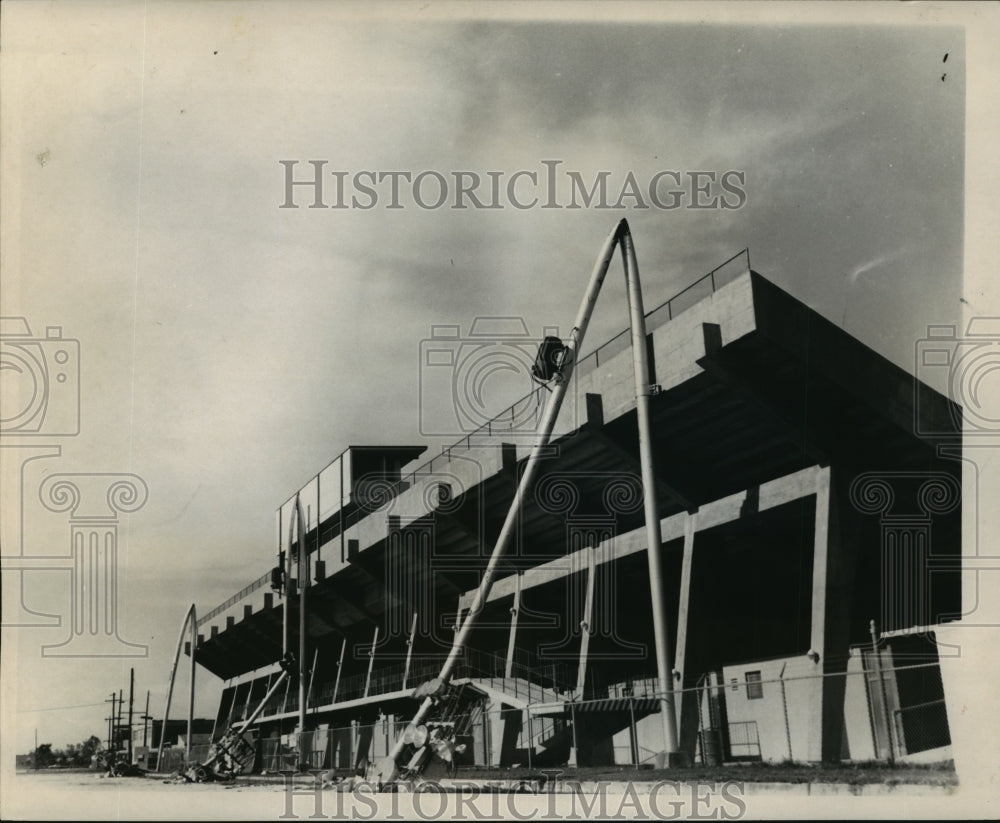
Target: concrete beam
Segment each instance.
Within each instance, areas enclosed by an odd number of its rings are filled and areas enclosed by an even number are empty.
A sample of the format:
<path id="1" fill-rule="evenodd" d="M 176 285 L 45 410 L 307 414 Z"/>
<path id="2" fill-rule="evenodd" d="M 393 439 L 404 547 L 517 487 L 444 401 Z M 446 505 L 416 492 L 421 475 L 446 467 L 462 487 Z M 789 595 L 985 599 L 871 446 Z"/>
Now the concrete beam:
<path id="1" fill-rule="evenodd" d="M 701 506 L 698 511 L 696 531 L 702 531 L 739 519 L 749 496 L 757 495 L 757 511 L 763 511 L 816 493 L 817 476 L 830 470 L 817 466 L 813 466 Z M 492 587 L 488 602 L 513 596 L 518 585 L 524 590 L 549 583 L 587 568 L 586 552 L 590 549 L 582 549 L 577 552 L 539 565 L 524 573 L 519 584 L 510 576 L 497 581 Z M 633 553 L 645 551 L 647 547 L 644 526 L 601 543 L 594 551 L 594 560 L 596 565 L 615 561 Z M 683 537 L 690 517 L 685 511 L 661 520 L 661 535 L 664 542 Z M 471 590 L 461 595 L 459 602 L 462 608 L 470 607 L 477 590 Z"/>

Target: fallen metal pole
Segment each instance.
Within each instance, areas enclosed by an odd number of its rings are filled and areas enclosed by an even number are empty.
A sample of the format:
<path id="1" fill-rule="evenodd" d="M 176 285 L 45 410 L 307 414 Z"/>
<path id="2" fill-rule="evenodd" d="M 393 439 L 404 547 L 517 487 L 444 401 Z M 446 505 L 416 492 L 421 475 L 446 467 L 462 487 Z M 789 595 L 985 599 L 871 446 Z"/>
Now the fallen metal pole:
<path id="1" fill-rule="evenodd" d="M 289 675 L 289 671 L 285 669 L 282 673 L 274 682 L 250 717 L 243 721 L 236 730 L 237 733 L 241 733 L 253 723 L 261 713 L 268 701 L 273 695 L 281 684 Z"/>

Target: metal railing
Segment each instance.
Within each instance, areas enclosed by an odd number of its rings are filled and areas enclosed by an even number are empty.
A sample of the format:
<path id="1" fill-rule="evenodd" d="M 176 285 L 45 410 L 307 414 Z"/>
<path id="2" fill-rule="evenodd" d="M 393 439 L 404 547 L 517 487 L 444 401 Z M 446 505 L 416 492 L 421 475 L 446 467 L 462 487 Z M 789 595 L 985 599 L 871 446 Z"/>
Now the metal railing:
<path id="1" fill-rule="evenodd" d="M 647 332 L 653 331 L 711 295 L 720 288 L 750 270 L 748 249 L 743 249 L 645 315 Z M 629 330 L 624 330 L 579 360 L 576 368 L 577 374 L 582 375 L 589 372 L 619 353 L 628 349 L 630 345 Z M 732 265 L 738 261 L 746 261 L 739 267 Z"/>
<path id="2" fill-rule="evenodd" d="M 750 271 L 749 254 L 748 249 L 743 249 L 646 314 L 647 334 L 660 327 L 740 276 Z M 488 421 L 448 447 L 442 448 L 442 455 L 436 456 L 401 479 L 400 483 L 412 483 L 420 474 L 432 472 L 434 461 L 449 456 L 452 450 L 472 448 L 474 438 L 510 433 L 517 421 L 523 419 L 527 408 L 542 409 L 546 395 L 546 387 L 539 386 Z M 577 376 L 585 375 L 630 347 L 630 333 L 627 328 L 579 359 L 574 370 Z"/>
<path id="3" fill-rule="evenodd" d="M 197 620 L 197 625 L 199 628 L 240 601 L 259 589 L 270 584 L 271 572 L 269 571 L 242 589 L 237 593 L 218 606 L 213 609 Z"/>

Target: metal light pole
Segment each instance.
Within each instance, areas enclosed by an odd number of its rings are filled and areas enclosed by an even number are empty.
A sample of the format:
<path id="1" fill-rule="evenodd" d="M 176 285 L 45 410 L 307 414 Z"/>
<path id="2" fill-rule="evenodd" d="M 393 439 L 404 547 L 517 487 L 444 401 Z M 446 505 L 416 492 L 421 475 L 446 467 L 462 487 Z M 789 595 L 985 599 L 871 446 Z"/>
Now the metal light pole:
<path id="1" fill-rule="evenodd" d="M 297 593 L 298 597 L 299 627 L 298 676 L 298 727 L 299 731 L 298 744 L 300 769 L 307 763 L 306 750 L 307 742 L 305 725 L 306 721 L 306 653 L 307 631 L 306 606 L 307 590 L 309 583 L 309 568 L 308 549 L 305 542 L 306 524 L 300 497 L 296 494 L 294 516 L 293 520 L 296 525 L 298 544 Z M 289 553 L 291 549 L 291 534 L 292 522 L 290 522 L 289 537 Z M 290 597 L 286 602 L 286 611 L 290 603 Z"/>
<path id="2" fill-rule="evenodd" d="M 645 321 L 638 269 L 632 238 L 626 223 L 622 235 L 622 254 L 626 272 L 626 280 L 630 317 L 637 410 L 637 418 L 647 540 L 647 555 L 660 702 L 660 710 L 666 753 L 677 753 L 678 745 L 672 686 L 669 667 L 670 649 L 661 556 L 662 541 L 657 497 L 649 406 L 652 389 L 650 382 L 646 337 Z"/>
<path id="3" fill-rule="evenodd" d="M 195 685 L 195 649 L 197 641 L 197 627 L 196 606 L 192 604 L 185 616 L 178 639 L 170 676 L 158 748 L 157 761 L 157 770 L 161 769 L 162 763 L 162 756 L 168 725 L 168 721 L 176 673 L 185 632 L 190 628 L 190 691 L 187 724 L 187 735 L 186 760 L 190 760 L 190 751 L 193 726 L 193 712 Z"/>
<path id="4" fill-rule="evenodd" d="M 648 405 L 650 393 L 645 327 L 637 263 L 627 221 L 623 219 L 607 237 L 596 262 L 560 365 L 553 378 L 554 385 L 540 422 L 538 439 L 531 452 L 473 602 L 456 635 L 453 646 L 439 675 L 441 683 L 447 683 L 463 651 L 476 620 L 486 605 L 498 564 L 513 539 L 519 514 L 540 465 L 540 459 L 548 444 L 603 282 L 616 246 L 621 245 L 625 264 L 631 323 L 641 460 L 648 545 L 648 556 L 661 710 L 665 748 L 669 754 L 677 751 L 676 723 L 669 677 L 669 639 L 667 635 L 660 554 L 661 545 Z M 415 726 L 423 722 L 433 705 L 433 696 L 427 696 L 411 721 Z M 401 734 L 388 755 L 397 760 L 405 745 Z"/>

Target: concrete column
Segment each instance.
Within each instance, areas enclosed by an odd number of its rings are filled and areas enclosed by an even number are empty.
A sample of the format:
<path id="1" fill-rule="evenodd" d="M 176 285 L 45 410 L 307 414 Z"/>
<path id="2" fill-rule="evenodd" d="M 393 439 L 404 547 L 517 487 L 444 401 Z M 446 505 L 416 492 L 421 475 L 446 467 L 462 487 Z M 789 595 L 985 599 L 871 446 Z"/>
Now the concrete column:
<path id="1" fill-rule="evenodd" d="M 502 710 L 501 715 L 503 723 L 503 730 L 499 761 L 499 766 L 510 766 L 518 759 L 517 743 L 520 736 L 523 724 L 524 712 L 520 709 L 507 707 Z"/>
<path id="2" fill-rule="evenodd" d="M 488 736 L 490 757 L 489 762 L 489 766 L 498 766 L 502 764 L 503 748 L 504 737 L 503 730 L 503 715 L 502 704 L 497 703 L 492 705 L 488 714 L 489 720 Z"/>
<path id="3" fill-rule="evenodd" d="M 356 770 L 362 759 L 372 760 L 370 756 L 374 734 L 375 720 L 369 720 L 367 721 L 359 721 L 358 728 L 358 735 L 354 765 Z"/>
<path id="4" fill-rule="evenodd" d="M 673 685 L 676 690 L 684 687 L 685 662 L 687 654 L 693 559 L 698 516 L 696 512 L 686 514 L 684 522 L 684 543 L 682 560 L 675 656 L 673 671 Z M 698 711 L 697 694 L 692 691 L 675 695 L 675 707 L 679 732 L 679 749 L 693 759 L 697 741 Z"/>
<path id="5" fill-rule="evenodd" d="M 575 768 L 578 764 L 578 734 L 579 730 L 576 721 L 576 713 L 574 708 L 574 704 L 570 701 L 570 720 L 572 736 L 571 743 L 567 765 Z"/>
<path id="6" fill-rule="evenodd" d="M 330 768 L 337 769 L 350 769 L 352 765 L 351 760 L 351 754 L 354 732 L 353 728 L 331 729 L 332 749 L 330 760 Z"/>
<path id="7" fill-rule="evenodd" d="M 521 572 L 516 572 L 515 589 L 511 610 L 511 620 L 505 670 L 505 678 L 511 678 L 513 671 L 514 656 L 516 645 L 516 632 L 518 616 L 521 607 L 520 594 Z"/>
<path id="8" fill-rule="evenodd" d="M 473 749 L 474 762 L 478 765 L 489 765 L 490 755 L 488 748 L 488 741 L 489 707 L 487 707 L 480 716 L 479 721 L 472 727 Z"/>
<path id="9" fill-rule="evenodd" d="M 845 676 L 819 676 L 845 671 L 848 654 L 852 594 L 857 543 L 853 521 L 844 520 L 850 512 L 845 500 L 845 477 L 828 467 L 816 469 L 815 479 L 816 501 L 814 543 L 810 656 L 816 661 L 815 670 L 816 678 L 809 681 L 810 724 L 806 756 L 809 761 L 839 761 L 841 752 L 845 687 Z"/>
<path id="10" fill-rule="evenodd" d="M 819 661 L 825 663 L 827 651 L 825 645 L 828 592 L 828 561 L 830 553 L 831 486 L 829 469 L 824 469 L 817 473 L 815 481 L 815 511 L 813 557 L 811 625 L 810 636 L 810 650 L 819 655 Z M 810 721 L 806 759 L 810 761 L 822 761 L 823 739 L 823 708 L 824 688 L 823 679 L 818 678 L 808 681 L 809 704 L 814 709 L 809 713 Z M 815 674 L 820 675 L 824 669 L 817 664 Z"/>
<path id="11" fill-rule="evenodd" d="M 590 547 L 587 551 L 587 561 L 588 565 L 584 615 L 580 625 L 581 635 L 581 642 L 575 694 L 576 698 L 582 698 L 584 691 L 589 649 L 589 644 L 591 633 L 595 578 L 594 548 Z"/>

